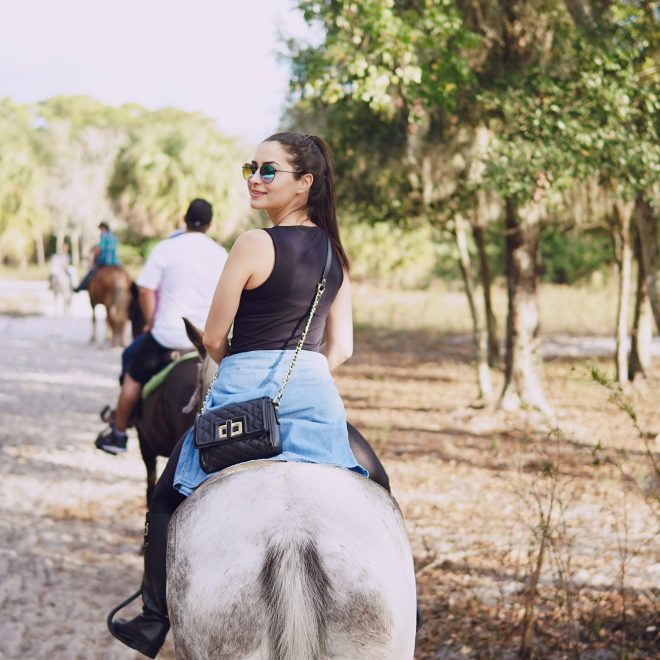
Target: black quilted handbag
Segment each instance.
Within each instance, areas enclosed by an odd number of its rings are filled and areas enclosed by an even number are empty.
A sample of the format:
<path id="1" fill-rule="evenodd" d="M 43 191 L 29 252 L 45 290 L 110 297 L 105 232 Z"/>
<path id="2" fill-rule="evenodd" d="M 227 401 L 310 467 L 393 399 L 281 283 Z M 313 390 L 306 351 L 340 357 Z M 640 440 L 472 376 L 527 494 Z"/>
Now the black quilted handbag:
<path id="1" fill-rule="evenodd" d="M 283 382 L 275 398 L 263 397 L 224 406 L 204 410 L 197 416 L 194 426 L 194 445 L 199 451 L 200 468 L 207 473 L 215 472 L 238 463 L 253 460 L 270 458 L 282 453 L 278 413 L 278 406 L 303 345 L 319 301 L 324 291 L 332 259 L 332 247 L 328 238 L 326 263 L 322 277 L 317 286 L 315 297 L 306 324 Z M 205 399 L 209 401 L 212 384 Z"/>
<path id="2" fill-rule="evenodd" d="M 219 408 L 212 408 L 197 416 L 194 432 L 195 445 L 199 450 L 200 467 L 207 473 L 214 472 L 238 463 L 259 458 L 270 458 L 282 452 L 277 408 L 271 397 L 262 397 Z"/>

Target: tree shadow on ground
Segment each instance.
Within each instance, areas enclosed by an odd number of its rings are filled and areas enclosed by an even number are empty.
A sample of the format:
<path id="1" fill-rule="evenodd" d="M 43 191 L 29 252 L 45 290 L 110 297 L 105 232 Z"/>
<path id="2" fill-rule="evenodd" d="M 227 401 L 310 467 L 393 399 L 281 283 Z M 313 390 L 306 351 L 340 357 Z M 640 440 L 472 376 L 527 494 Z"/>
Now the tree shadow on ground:
<path id="1" fill-rule="evenodd" d="M 573 610 L 570 617 L 566 608 L 556 607 L 562 596 L 552 587 L 541 587 L 536 598 L 533 631 L 533 657 L 553 659 L 572 657 L 595 658 L 655 658 L 660 638 L 656 609 L 645 593 L 635 590 L 626 590 L 625 595 L 627 615 L 623 614 L 621 593 L 588 588 L 579 589 L 574 595 Z M 519 658 L 525 593 L 483 600 L 479 598 L 472 570 L 466 573 L 452 572 L 442 577 L 439 573 L 431 594 L 420 593 L 425 622 L 417 635 L 416 660 L 472 658 L 487 659 Z"/>

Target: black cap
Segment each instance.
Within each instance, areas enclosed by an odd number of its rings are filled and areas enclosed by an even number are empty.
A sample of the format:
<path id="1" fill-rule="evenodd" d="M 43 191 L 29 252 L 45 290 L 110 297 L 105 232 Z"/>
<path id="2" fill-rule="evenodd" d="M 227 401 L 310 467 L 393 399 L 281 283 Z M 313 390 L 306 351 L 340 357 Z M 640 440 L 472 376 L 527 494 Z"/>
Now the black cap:
<path id="1" fill-rule="evenodd" d="M 191 202 L 185 215 L 185 222 L 188 227 L 195 228 L 199 228 L 210 224 L 213 214 L 212 205 L 204 199 L 197 198 Z"/>

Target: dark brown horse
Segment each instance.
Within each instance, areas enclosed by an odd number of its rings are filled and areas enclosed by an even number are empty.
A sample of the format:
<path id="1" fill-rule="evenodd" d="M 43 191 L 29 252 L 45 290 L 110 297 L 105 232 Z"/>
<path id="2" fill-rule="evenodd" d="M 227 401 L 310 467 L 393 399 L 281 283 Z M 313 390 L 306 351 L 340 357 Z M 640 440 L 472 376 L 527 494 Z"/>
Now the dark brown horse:
<path id="1" fill-rule="evenodd" d="M 157 478 L 157 456 L 168 457 L 179 439 L 192 424 L 199 405 L 192 397 L 196 396 L 201 360 L 198 358 L 181 361 L 175 365 L 157 389 L 138 404 L 133 416 L 131 425 L 135 426 L 138 436 L 141 455 L 147 472 L 147 487 L 146 498 L 148 506 Z M 128 316 L 132 327 L 134 339 L 144 327 L 144 318 L 140 309 L 138 287 L 133 283 L 131 287 L 131 296 L 128 308 Z M 101 413 L 102 419 L 108 423 L 113 417 L 114 413 L 107 405 Z M 181 354 L 195 349 L 181 349 L 171 351 L 170 360 L 174 360 Z"/>
<path id="2" fill-rule="evenodd" d="M 147 507 L 157 480 L 157 456 L 168 457 L 179 439 L 193 423 L 198 407 L 192 398 L 195 393 L 199 376 L 200 359 L 189 359 L 180 362 L 174 366 L 158 389 L 141 402 L 135 421 L 135 426 L 138 434 L 140 449 L 147 473 Z"/>
<path id="3" fill-rule="evenodd" d="M 92 331 L 90 343 L 94 343 L 96 339 L 96 322 L 95 309 L 97 305 L 102 304 L 106 310 L 106 335 L 112 346 L 124 346 L 125 329 L 129 316 L 129 306 L 131 302 L 132 288 L 132 280 L 128 272 L 122 266 L 102 266 L 95 274 L 89 283 L 88 290 L 92 312 Z"/>

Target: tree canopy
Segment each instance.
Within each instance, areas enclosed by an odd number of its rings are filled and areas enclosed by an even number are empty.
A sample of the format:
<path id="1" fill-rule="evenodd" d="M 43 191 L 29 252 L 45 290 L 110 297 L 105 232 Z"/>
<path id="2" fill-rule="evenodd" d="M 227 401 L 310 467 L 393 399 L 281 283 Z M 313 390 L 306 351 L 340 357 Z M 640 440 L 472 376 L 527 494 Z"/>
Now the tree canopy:
<path id="1" fill-rule="evenodd" d="M 0 136 L 3 146 L 0 158 L 0 260 L 23 265 L 34 255 L 43 262 L 46 242 L 53 235 L 59 243 L 67 238 L 72 243 L 74 260 L 84 258 L 96 238 L 99 221 L 105 221 L 124 233 L 124 240 L 135 241 L 166 235 L 179 224 L 189 201 L 195 197 L 205 197 L 214 205 L 215 217 L 214 234 L 225 239 L 247 221 L 247 213 L 239 195 L 243 185 L 237 166 L 243 157 L 244 145 L 219 134 L 211 120 L 203 116 L 174 109 L 152 111 L 132 103 L 116 108 L 87 97 L 55 97 L 36 104 L 18 105 L 7 99 L 0 101 Z"/>

